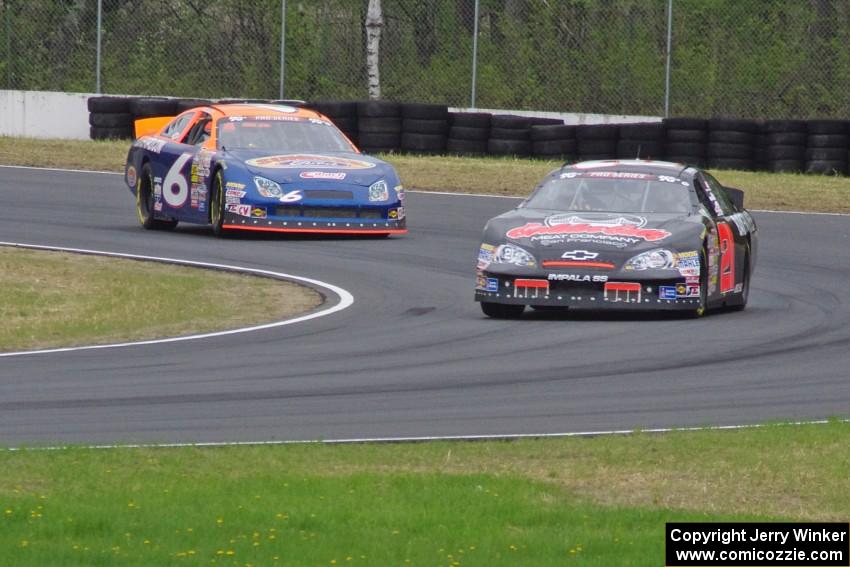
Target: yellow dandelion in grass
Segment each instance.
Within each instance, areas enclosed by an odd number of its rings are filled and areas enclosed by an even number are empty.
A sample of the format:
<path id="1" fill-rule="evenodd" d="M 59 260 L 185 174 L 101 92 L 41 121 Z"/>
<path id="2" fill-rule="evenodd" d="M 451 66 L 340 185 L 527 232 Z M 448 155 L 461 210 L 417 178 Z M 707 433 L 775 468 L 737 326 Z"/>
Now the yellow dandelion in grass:
<path id="1" fill-rule="evenodd" d="M 577 551 L 573 548 L 572 547 L 569 551 L 570 554 L 575 554 L 576 552 Z"/>
<path id="2" fill-rule="evenodd" d="M 337 563 L 336 559 L 332 559 L 330 562 L 330 564 L 335 565 Z"/>
<path id="3" fill-rule="evenodd" d="M 128 502 L 127 506 L 130 508 L 136 508 L 137 506 L 137 504 L 133 501 L 132 500 Z"/>
<path id="4" fill-rule="evenodd" d="M 5 515 L 8 516 L 13 514 L 13 510 L 11 509 L 5 509 L 4 512 Z"/>
<path id="5" fill-rule="evenodd" d="M 269 540 L 273 540 L 276 539 L 276 535 L 272 534 L 271 533 L 268 537 Z"/>
<path id="6" fill-rule="evenodd" d="M 253 544 L 253 546 L 260 546 L 260 542 L 258 541 L 254 541 Z"/>
<path id="7" fill-rule="evenodd" d="M 194 550 L 188 550 L 187 553 L 190 556 L 192 556 L 196 554 L 196 551 Z"/>
<path id="8" fill-rule="evenodd" d="M 28 547 L 30 543 L 28 540 L 21 540 L 20 545 L 22 547 Z"/>
<path id="9" fill-rule="evenodd" d="M 347 556 L 346 559 L 346 561 L 350 561 L 354 558 L 351 556 Z"/>
<path id="10" fill-rule="evenodd" d="M 188 555 L 184 552 L 178 552 L 174 555 L 177 557 L 185 557 Z"/>
<path id="11" fill-rule="evenodd" d="M 228 556 L 232 556 L 235 555 L 235 551 L 232 549 L 228 549 L 225 554 Z"/>
<path id="12" fill-rule="evenodd" d="M 469 546 L 469 548 L 470 551 L 474 551 L 476 548 L 476 546 L 473 545 Z"/>
<path id="13" fill-rule="evenodd" d="M 393 536 L 394 535 L 398 535 L 400 533 L 399 530 L 396 529 L 392 531 Z"/>
<path id="14" fill-rule="evenodd" d="M 216 524 L 219 525 L 223 524 L 224 520 L 222 517 L 218 517 L 217 519 L 216 517 Z"/>
<path id="15" fill-rule="evenodd" d="M 517 546 L 513 544 L 512 543 L 509 547 L 510 550 L 515 551 L 517 550 Z"/>

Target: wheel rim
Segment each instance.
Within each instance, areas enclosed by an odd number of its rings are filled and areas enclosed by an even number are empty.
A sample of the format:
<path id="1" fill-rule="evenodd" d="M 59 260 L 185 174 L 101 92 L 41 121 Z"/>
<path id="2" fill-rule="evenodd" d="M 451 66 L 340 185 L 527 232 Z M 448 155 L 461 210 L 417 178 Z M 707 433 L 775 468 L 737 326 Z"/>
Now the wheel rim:
<path id="1" fill-rule="evenodd" d="M 150 189 L 150 179 L 147 177 L 147 183 L 145 183 L 146 176 L 140 176 L 136 192 L 137 215 L 141 224 L 146 225 L 149 221 L 151 217 L 152 203 L 152 192 Z"/>
<path id="2" fill-rule="evenodd" d="M 212 193 L 210 212 L 211 216 L 211 223 L 214 227 L 219 228 L 221 223 L 222 215 L 221 207 L 222 197 L 222 190 L 221 175 L 220 172 L 216 174 L 215 180 L 216 180 L 214 189 Z"/>

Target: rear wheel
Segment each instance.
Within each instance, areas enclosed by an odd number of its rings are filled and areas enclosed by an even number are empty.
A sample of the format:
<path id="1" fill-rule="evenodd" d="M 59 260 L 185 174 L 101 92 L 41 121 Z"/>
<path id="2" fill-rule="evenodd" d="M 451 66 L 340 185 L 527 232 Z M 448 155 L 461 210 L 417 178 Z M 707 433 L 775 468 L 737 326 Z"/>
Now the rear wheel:
<path id="1" fill-rule="evenodd" d="M 524 305 L 503 304 L 487 302 L 480 302 L 481 308 L 484 314 L 491 318 L 506 319 L 515 319 L 520 317 L 525 309 Z"/>
<path id="2" fill-rule="evenodd" d="M 177 225 L 178 221 L 173 219 L 163 220 L 155 218 L 154 199 L 154 186 L 152 170 L 149 163 L 145 163 L 138 178 L 136 190 L 136 206 L 137 216 L 143 228 L 150 230 L 173 230 Z"/>

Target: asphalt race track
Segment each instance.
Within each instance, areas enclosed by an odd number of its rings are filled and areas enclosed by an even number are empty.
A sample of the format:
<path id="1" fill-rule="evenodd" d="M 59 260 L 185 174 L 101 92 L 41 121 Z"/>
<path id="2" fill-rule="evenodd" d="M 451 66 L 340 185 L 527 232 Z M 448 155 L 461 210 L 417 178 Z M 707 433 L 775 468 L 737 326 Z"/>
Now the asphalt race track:
<path id="1" fill-rule="evenodd" d="M 208 229 L 183 225 L 174 233 L 146 232 L 138 226 L 131 196 L 117 175 L 0 167 L 0 240 L 182 258 L 292 273 L 338 285 L 354 295 L 354 305 L 338 313 L 286 327 L 187 342 L 0 358 L 0 444 L 215 442 L 552 433 L 641 428 L 736 424 L 846 416 L 850 411 L 850 216 L 756 213 L 762 246 L 746 312 L 713 314 L 698 320 L 570 313 L 567 317 L 528 313 L 522 321 L 487 320 L 472 299 L 478 237 L 486 219 L 513 206 L 511 199 L 407 193 L 410 235 L 385 239 L 358 239 L 263 236 L 215 239 Z"/>

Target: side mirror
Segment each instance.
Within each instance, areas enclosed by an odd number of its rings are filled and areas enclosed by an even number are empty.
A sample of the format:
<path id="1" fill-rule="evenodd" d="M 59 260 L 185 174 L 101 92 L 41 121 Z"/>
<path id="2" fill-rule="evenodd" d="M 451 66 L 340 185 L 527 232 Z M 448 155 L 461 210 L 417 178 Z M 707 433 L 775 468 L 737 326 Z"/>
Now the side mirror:
<path id="1" fill-rule="evenodd" d="M 734 204 L 737 209 L 742 210 L 744 209 L 744 192 L 740 189 L 729 187 L 723 187 L 730 201 Z"/>

